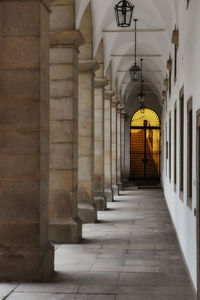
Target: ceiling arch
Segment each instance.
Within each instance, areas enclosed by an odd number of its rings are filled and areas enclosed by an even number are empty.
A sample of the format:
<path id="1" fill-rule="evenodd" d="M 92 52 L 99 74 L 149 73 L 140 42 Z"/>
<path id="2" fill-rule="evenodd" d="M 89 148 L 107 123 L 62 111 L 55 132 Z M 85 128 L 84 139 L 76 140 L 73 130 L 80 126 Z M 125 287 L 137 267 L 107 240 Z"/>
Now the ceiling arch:
<path id="1" fill-rule="evenodd" d="M 137 35 L 137 53 L 143 55 L 151 55 L 151 57 L 144 58 L 144 69 L 150 70 L 144 74 L 145 81 L 152 83 L 151 88 L 157 98 L 161 99 L 163 87 L 163 81 L 166 75 L 166 62 L 169 56 L 171 44 L 171 34 L 174 27 L 178 22 L 177 17 L 177 0 L 130 0 L 135 6 L 133 18 L 138 18 L 138 28 L 147 32 L 139 32 Z M 134 58 L 129 56 L 127 57 L 123 56 L 119 57 L 113 56 L 118 54 L 129 55 L 134 53 L 134 36 L 133 32 L 126 33 L 104 32 L 110 30 L 118 30 L 116 23 L 114 12 L 114 6 L 120 0 L 76 0 L 76 26 L 79 28 L 83 14 L 89 3 L 91 1 L 93 40 L 93 55 L 95 56 L 100 44 L 103 39 L 104 55 L 104 74 L 106 74 L 110 65 L 112 74 L 112 85 L 117 87 L 117 92 L 121 92 L 122 98 L 126 95 L 130 95 L 134 89 L 133 84 L 129 83 L 129 72 L 117 72 L 120 71 L 128 71 L 133 63 Z M 133 21 L 131 27 L 133 30 L 134 24 Z M 152 55 L 159 55 L 159 57 L 153 57 Z M 160 29 L 160 31 L 156 31 L 152 29 Z M 151 70 L 156 72 L 150 72 Z"/>

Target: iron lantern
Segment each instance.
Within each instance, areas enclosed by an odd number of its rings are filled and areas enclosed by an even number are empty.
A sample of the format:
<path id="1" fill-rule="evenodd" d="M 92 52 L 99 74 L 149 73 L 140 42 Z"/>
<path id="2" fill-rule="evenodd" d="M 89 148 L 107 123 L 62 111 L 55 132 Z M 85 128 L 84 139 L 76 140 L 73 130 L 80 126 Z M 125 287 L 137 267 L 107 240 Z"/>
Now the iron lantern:
<path id="1" fill-rule="evenodd" d="M 136 63 L 129 69 L 131 81 L 139 81 L 140 77 L 140 70 L 139 65 L 138 67 Z"/>
<path id="2" fill-rule="evenodd" d="M 135 6 L 130 3 L 130 2 L 126 0 L 122 0 L 117 5 L 116 4 L 114 8 L 115 10 L 115 14 L 118 28 L 119 27 L 129 27 L 131 24 L 133 12 L 133 10 Z"/>
<path id="3" fill-rule="evenodd" d="M 142 92 L 138 94 L 138 102 L 142 104 L 144 104 L 145 94 Z"/>
<path id="4" fill-rule="evenodd" d="M 138 95 L 138 102 L 141 103 L 142 106 L 144 106 L 145 93 L 144 95 L 143 90 L 143 81 L 144 83 L 143 76 L 143 72 L 142 74 L 143 70 L 143 59 L 141 59 L 141 67 L 140 71 L 141 71 L 140 73 L 141 77 L 140 92 Z"/>

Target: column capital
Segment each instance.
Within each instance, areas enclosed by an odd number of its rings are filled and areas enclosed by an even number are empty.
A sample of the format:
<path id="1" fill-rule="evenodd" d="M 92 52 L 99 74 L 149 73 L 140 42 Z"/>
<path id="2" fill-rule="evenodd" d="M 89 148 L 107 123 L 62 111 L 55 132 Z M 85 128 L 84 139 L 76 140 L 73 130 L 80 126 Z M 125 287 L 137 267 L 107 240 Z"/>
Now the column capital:
<path id="1" fill-rule="evenodd" d="M 119 102 L 115 97 L 113 98 L 112 99 L 112 106 L 117 108 L 117 106 L 119 103 Z"/>
<path id="2" fill-rule="evenodd" d="M 121 116 L 124 117 L 125 117 L 126 114 L 127 116 L 127 112 L 123 109 L 121 112 Z"/>
<path id="3" fill-rule="evenodd" d="M 51 31 L 50 34 L 50 45 L 53 46 L 68 46 L 73 45 L 71 46 L 79 47 L 85 43 L 84 37 L 83 36 L 79 30 L 66 30 L 64 31 Z"/>
<path id="4" fill-rule="evenodd" d="M 75 0 L 49 0 L 50 4 L 53 6 L 61 5 L 70 6 L 75 5 Z"/>
<path id="5" fill-rule="evenodd" d="M 79 71 L 89 71 L 94 72 L 99 69 L 99 66 L 96 60 L 91 60 L 87 59 L 89 60 L 79 60 Z"/>
<path id="6" fill-rule="evenodd" d="M 111 90 L 105 90 L 104 92 L 104 96 L 106 100 L 111 100 L 111 96 L 112 98 L 115 94 L 115 91 Z"/>
<path id="7" fill-rule="evenodd" d="M 124 105 L 119 103 L 117 107 L 117 109 L 120 113 L 124 108 Z"/>
<path id="8" fill-rule="evenodd" d="M 108 80 L 105 78 L 95 78 L 95 88 L 103 88 L 109 84 Z"/>

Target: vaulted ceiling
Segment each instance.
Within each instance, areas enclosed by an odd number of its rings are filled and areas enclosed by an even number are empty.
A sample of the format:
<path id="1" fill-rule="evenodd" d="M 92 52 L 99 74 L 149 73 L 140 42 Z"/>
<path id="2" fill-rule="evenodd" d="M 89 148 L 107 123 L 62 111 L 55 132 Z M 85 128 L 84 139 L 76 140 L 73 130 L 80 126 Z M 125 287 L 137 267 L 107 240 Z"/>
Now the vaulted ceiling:
<path id="1" fill-rule="evenodd" d="M 150 96 L 151 94 L 160 102 L 162 98 L 163 82 L 166 75 L 166 63 L 169 57 L 169 53 L 171 45 L 171 38 L 174 27 L 178 26 L 177 7 L 177 0 L 130 0 L 135 7 L 133 15 L 133 19 L 138 19 L 137 30 L 137 43 L 138 65 L 142 56 L 144 59 L 144 71 L 145 89 Z M 130 82 L 129 69 L 133 64 L 134 60 L 134 21 L 129 29 L 129 33 L 125 28 L 123 32 L 115 32 L 119 29 L 116 24 L 114 11 L 114 7 L 120 0 L 76 0 L 76 27 L 79 29 L 82 17 L 89 3 L 91 4 L 93 39 L 93 55 L 94 57 L 103 38 L 104 52 L 104 73 L 111 64 L 112 76 L 112 86 L 116 88 L 121 94 L 123 99 L 128 105 L 134 94 L 136 95 L 139 88 L 139 84 L 134 84 Z"/>

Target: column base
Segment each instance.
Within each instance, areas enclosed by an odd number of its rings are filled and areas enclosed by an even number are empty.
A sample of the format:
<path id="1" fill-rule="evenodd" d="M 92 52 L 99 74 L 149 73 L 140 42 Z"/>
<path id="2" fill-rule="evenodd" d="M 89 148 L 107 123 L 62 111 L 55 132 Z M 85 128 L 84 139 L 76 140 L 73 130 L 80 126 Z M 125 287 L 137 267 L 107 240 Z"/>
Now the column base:
<path id="1" fill-rule="evenodd" d="M 78 213 L 79 217 L 81 220 L 83 224 L 90 223 L 96 223 L 97 221 L 97 211 L 96 207 L 92 206 L 91 204 L 83 203 L 79 203 L 78 206 Z"/>
<path id="2" fill-rule="evenodd" d="M 105 197 L 106 197 L 106 201 L 109 202 L 113 202 L 113 191 L 110 189 L 106 189 L 104 193 Z"/>
<path id="3" fill-rule="evenodd" d="M 49 225 L 49 240 L 59 244 L 73 244 L 78 243 L 81 241 L 82 237 L 82 225 L 81 221 L 78 217 L 76 218 L 71 218 L 66 221 L 66 220 L 59 219 L 54 220 L 56 221 L 50 220 Z"/>
<path id="4" fill-rule="evenodd" d="M 120 183 L 117 183 L 118 189 L 118 193 L 121 189 L 122 191 L 122 182 L 118 182 Z"/>
<path id="5" fill-rule="evenodd" d="M 102 194 L 101 196 L 99 195 L 100 196 L 95 196 L 95 205 L 97 209 L 97 211 L 105 211 L 107 207 L 107 204 L 106 199 Z"/>
<path id="6" fill-rule="evenodd" d="M 118 196 L 119 192 L 119 188 L 118 185 L 114 184 L 113 186 L 112 184 L 113 196 Z"/>
<path id="7" fill-rule="evenodd" d="M 54 248 L 52 244 L 48 242 L 47 244 L 40 248 L 34 248 L 29 246 L 20 248 L 12 246 L 11 247 L 7 246 L 4 248 L 0 248 L 0 281 L 12 281 L 21 282 L 19 281 L 28 282 L 43 282 L 48 281 L 53 274 L 54 270 Z"/>

